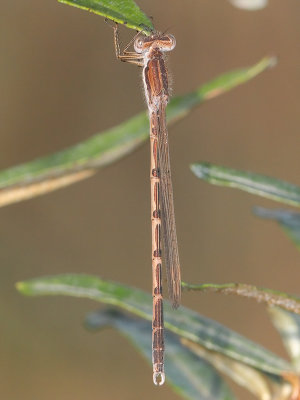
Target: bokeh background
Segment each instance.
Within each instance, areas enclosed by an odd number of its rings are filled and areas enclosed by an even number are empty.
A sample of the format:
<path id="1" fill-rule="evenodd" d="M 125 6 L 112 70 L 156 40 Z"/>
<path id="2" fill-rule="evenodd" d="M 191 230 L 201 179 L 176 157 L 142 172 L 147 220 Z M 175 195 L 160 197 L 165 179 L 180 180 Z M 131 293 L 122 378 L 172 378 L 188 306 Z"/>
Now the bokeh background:
<path id="1" fill-rule="evenodd" d="M 205 104 L 171 128 L 171 153 L 176 212 L 183 279 L 189 282 L 243 282 L 299 294 L 299 253 L 275 223 L 258 219 L 250 213 L 254 205 L 278 207 L 275 203 L 234 190 L 211 186 L 195 178 L 189 170 L 190 162 L 205 161 L 273 176 L 299 184 L 299 163 L 300 3 L 296 0 L 272 0 L 267 8 L 252 13 L 235 8 L 227 1 L 139 0 L 139 4 L 146 14 L 154 17 L 155 26 L 162 30 L 168 29 L 176 36 L 177 46 L 170 59 L 175 94 L 184 94 L 225 71 L 254 64 L 263 56 L 273 54 L 279 57 L 278 66 L 235 90 Z M 37 276 L 70 272 L 94 274 L 150 291 L 151 285 L 149 198 L 149 147 L 146 143 L 142 148 L 87 180 L 51 194 L 0 209 L 0 369 L 0 398 L 10 400 L 153 399 L 180 399 L 167 385 L 159 389 L 153 387 L 151 368 L 129 343 L 115 331 L 107 329 L 95 335 L 85 331 L 82 322 L 86 313 L 99 307 L 92 301 L 61 297 L 23 298 L 14 288 L 15 282 Z M 116 62 L 113 48 L 112 31 L 99 16 L 49 0 L 8 1 L 0 2 L 0 168 L 4 169 L 62 149 L 122 122 L 145 108 L 138 68 Z M 264 306 L 244 299 L 188 292 L 183 294 L 183 304 L 232 328 L 283 356 L 283 347 L 266 314 Z M 239 398 L 254 399 L 251 395 L 238 388 Z M 124 44 L 134 31 L 122 29 Z"/>

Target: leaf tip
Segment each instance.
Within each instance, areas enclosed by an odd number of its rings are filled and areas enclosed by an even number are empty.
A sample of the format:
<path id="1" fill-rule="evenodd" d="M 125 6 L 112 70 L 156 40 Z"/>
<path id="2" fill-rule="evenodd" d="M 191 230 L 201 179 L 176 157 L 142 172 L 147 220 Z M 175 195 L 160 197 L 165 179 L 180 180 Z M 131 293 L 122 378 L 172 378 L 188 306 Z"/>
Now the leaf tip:
<path id="1" fill-rule="evenodd" d="M 190 164 L 190 168 L 194 175 L 201 179 L 205 179 L 208 175 L 210 165 L 208 164 L 210 163 L 203 162 L 201 163 L 196 163 Z"/>
<path id="2" fill-rule="evenodd" d="M 270 56 L 268 57 L 269 61 L 269 68 L 271 68 L 275 67 L 278 63 L 278 57 L 276 56 Z"/>
<path id="3" fill-rule="evenodd" d="M 198 165 L 195 163 L 192 164 L 190 164 L 190 169 L 195 176 L 199 177 L 199 172 L 201 176 L 201 171 L 198 171 Z"/>
<path id="4" fill-rule="evenodd" d="M 26 292 L 27 291 L 25 282 L 19 281 L 21 282 L 16 282 L 15 285 L 16 289 L 21 293 L 25 294 Z"/>
<path id="5" fill-rule="evenodd" d="M 28 295 L 28 296 L 32 295 L 30 287 L 26 282 L 22 281 L 15 283 L 15 288 L 16 288 L 18 292 L 24 295 Z"/>

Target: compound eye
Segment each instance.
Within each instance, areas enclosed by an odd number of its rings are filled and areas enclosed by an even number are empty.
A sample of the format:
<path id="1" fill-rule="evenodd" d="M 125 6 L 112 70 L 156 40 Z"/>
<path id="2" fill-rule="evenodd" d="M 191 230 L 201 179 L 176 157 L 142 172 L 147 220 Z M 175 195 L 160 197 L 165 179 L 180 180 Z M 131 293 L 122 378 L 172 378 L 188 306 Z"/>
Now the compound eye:
<path id="1" fill-rule="evenodd" d="M 167 36 L 169 40 L 170 44 L 169 46 L 169 50 L 173 50 L 175 48 L 176 44 L 176 40 L 174 36 L 170 34 L 167 35 Z"/>
<path id="2" fill-rule="evenodd" d="M 144 42 L 142 38 L 137 38 L 134 43 L 134 48 L 137 53 L 141 53 L 143 49 Z"/>

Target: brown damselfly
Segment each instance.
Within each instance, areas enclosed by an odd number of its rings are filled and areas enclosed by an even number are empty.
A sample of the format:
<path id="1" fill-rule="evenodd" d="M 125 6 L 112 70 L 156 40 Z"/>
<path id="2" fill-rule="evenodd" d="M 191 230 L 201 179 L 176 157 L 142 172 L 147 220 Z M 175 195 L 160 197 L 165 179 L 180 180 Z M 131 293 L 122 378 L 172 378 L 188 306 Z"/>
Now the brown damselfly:
<path id="1" fill-rule="evenodd" d="M 169 293 L 174 309 L 179 306 L 181 294 L 181 285 L 180 268 L 177 239 L 170 165 L 168 133 L 166 123 L 166 108 L 169 98 L 168 72 L 166 67 L 164 53 L 173 50 L 176 44 L 174 36 L 167 34 L 154 33 L 147 37 L 139 32 L 126 47 L 121 54 L 120 49 L 117 23 L 114 27 L 114 36 L 116 56 L 122 61 L 131 63 L 143 67 L 143 77 L 145 96 L 149 113 L 150 131 L 151 167 L 150 171 L 151 191 L 152 250 L 152 283 L 153 305 L 152 334 L 152 348 L 153 380 L 156 385 L 161 385 L 165 382 L 164 363 L 164 330 L 162 284 L 162 249 L 161 243 L 163 242 L 163 257 L 166 267 Z M 132 43 L 135 51 L 127 51 Z"/>

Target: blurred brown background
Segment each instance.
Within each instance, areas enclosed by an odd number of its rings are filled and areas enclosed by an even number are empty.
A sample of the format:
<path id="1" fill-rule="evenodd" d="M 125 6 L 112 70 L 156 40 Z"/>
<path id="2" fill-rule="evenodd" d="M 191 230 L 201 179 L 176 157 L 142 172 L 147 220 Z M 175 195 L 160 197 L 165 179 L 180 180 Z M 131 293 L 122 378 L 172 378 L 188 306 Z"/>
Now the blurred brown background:
<path id="1" fill-rule="evenodd" d="M 183 279 L 189 282 L 245 282 L 299 294 L 299 253 L 274 222 L 260 220 L 250 214 L 253 205 L 276 207 L 280 205 L 237 191 L 212 186 L 196 179 L 189 170 L 189 163 L 201 160 L 266 174 L 299 184 L 299 151 L 300 3 L 296 0 L 272 0 L 265 10 L 248 12 L 233 8 L 228 1 L 218 1 L 140 0 L 139 5 L 149 15 L 153 16 L 157 29 L 168 29 L 177 37 L 177 47 L 169 59 L 174 81 L 174 95 L 182 94 L 226 71 L 253 64 L 265 55 L 274 54 L 280 58 L 277 67 L 229 93 L 207 103 L 171 128 L 171 152 L 175 200 Z M 86 313 L 99 307 L 94 302 L 64 297 L 24 298 L 14 290 L 14 282 L 37 276 L 67 272 L 87 273 L 122 282 L 150 291 L 151 281 L 149 199 L 149 148 L 147 144 L 135 153 L 100 172 L 93 178 L 43 197 L 0 209 L 0 310 L 1 314 L 0 351 L 0 398 L 10 400 L 153 399 L 180 399 L 167 385 L 159 390 L 152 385 L 151 368 L 125 339 L 111 329 L 95 335 L 85 331 L 81 324 Z M 138 68 L 117 62 L 114 55 L 112 33 L 101 17 L 49 0 L 28 0 L 23 2 L 11 0 L 0 3 L 0 169 L 6 168 L 57 151 L 120 123 L 144 109 Z M 263 306 L 243 299 L 185 292 L 182 299 L 185 305 L 221 322 L 283 356 L 285 354 L 278 336 L 268 319 Z M 122 29 L 124 43 L 134 32 Z M 253 397 L 239 389 L 240 398 L 249 399 Z"/>

